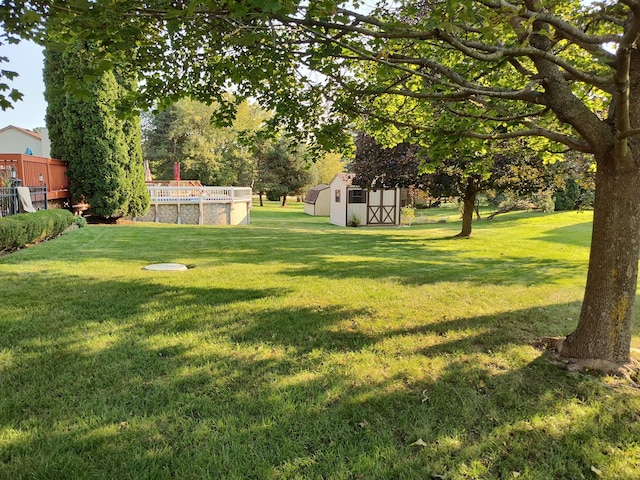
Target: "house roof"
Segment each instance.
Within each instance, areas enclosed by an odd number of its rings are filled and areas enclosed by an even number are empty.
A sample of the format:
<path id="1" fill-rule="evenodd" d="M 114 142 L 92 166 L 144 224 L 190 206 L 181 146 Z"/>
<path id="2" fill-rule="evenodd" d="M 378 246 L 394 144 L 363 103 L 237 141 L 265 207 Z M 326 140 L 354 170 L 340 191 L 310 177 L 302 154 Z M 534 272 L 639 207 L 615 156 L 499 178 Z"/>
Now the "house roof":
<path id="1" fill-rule="evenodd" d="M 8 130 L 13 129 L 25 134 L 33 137 L 37 139 L 38 140 L 42 140 L 42 138 L 41 134 L 34 132 L 34 131 L 18 127 L 12 125 L 8 125 L 8 126 L 1 129 L 0 128 L 0 133 L 4 133 L 3 132 Z"/>
<path id="2" fill-rule="evenodd" d="M 320 192 L 324 190 L 329 188 L 329 185 L 324 184 L 320 184 L 309 189 L 305 197 L 304 202 L 305 203 L 315 204 L 319 196 Z"/>

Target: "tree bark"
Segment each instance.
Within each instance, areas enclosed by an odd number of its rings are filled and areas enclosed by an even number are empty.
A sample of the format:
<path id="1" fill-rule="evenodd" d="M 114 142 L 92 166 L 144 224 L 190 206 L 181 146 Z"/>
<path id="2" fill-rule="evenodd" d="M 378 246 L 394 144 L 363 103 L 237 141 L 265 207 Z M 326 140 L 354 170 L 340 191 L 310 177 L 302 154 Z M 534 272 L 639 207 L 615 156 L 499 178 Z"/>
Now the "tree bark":
<path id="1" fill-rule="evenodd" d="M 286 194 L 282 196 L 282 201 L 281 206 L 284 207 L 286 206 L 287 195 Z"/>
<path id="2" fill-rule="evenodd" d="M 636 135 L 620 136 L 640 127 L 640 54 L 634 46 L 640 27 L 640 19 L 634 17 L 630 38 L 626 38 L 627 48 L 619 48 L 616 81 L 616 92 L 610 112 L 613 121 L 608 125 L 615 126 L 615 135 L 610 142 L 601 142 L 595 156 L 597 167 L 592 240 L 586 288 L 578 326 L 564 341 L 560 349 L 562 356 L 584 359 L 600 359 L 615 363 L 629 363 L 635 300 L 637 289 L 638 264 L 640 253 L 640 138 Z"/>
<path id="3" fill-rule="evenodd" d="M 259 197 L 259 206 L 263 207 L 264 206 L 263 199 L 263 193 L 261 192 L 258 193 Z"/>
<path id="4" fill-rule="evenodd" d="M 469 237 L 472 232 L 472 224 L 476 198 L 478 191 L 478 187 L 475 179 L 469 177 L 465 190 L 463 198 L 462 228 L 461 232 L 455 236 L 458 237 Z"/>
<path id="5" fill-rule="evenodd" d="M 629 363 L 634 305 L 636 294 L 640 245 L 640 172 L 633 160 L 618 161 L 612 158 L 608 161 L 598 160 L 593 228 L 588 276 L 582 308 L 577 329 L 566 337 L 560 350 L 562 356 L 585 359 L 601 359 L 617 363 Z"/>

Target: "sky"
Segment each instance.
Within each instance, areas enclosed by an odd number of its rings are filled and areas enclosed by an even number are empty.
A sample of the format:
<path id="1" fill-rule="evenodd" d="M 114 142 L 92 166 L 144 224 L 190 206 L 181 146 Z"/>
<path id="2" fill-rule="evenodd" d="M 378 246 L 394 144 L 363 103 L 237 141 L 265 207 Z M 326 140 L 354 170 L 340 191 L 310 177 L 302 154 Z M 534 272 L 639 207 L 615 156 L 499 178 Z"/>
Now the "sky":
<path id="1" fill-rule="evenodd" d="M 43 58 L 42 47 L 30 42 L 22 41 L 17 45 L 10 45 L 4 44 L 0 46 L 0 56 L 5 56 L 9 58 L 9 63 L 2 63 L 0 68 L 16 72 L 20 75 L 9 83 L 10 87 L 19 90 L 23 95 L 23 100 L 15 103 L 13 109 L 0 110 L 0 129 L 9 125 L 29 129 L 45 126 L 46 103 L 44 99 L 43 66 Z"/>

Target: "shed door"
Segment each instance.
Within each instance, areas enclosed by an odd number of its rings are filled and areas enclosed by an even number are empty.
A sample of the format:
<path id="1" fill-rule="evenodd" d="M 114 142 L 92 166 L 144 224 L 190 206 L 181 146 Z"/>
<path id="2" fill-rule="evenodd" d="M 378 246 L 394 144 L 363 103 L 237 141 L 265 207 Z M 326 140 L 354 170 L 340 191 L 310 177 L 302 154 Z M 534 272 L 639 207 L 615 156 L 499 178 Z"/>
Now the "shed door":
<path id="1" fill-rule="evenodd" d="M 369 192 L 367 215 L 367 224 L 379 224 L 381 225 L 388 224 L 394 225 L 396 216 L 396 201 L 395 190 L 376 190 Z"/>

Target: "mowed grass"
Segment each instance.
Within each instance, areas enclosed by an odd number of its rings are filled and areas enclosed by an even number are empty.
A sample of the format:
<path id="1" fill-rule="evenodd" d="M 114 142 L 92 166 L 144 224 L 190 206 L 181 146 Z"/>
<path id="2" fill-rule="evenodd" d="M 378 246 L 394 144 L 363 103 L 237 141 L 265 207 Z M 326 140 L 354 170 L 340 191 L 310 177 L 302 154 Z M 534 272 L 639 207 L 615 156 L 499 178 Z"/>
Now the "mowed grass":
<path id="1" fill-rule="evenodd" d="M 432 224 L 393 228 L 341 228 L 329 224 L 327 219 L 305 216 L 298 204 L 283 208 L 273 205 L 253 209 L 251 226 L 226 227 L 147 224 L 96 226 L 75 230 L 55 240 L 0 258 L 0 478 L 5 479 L 281 479 L 511 479 L 639 478 L 640 466 L 640 394 L 611 378 L 569 372 L 530 345 L 542 336 L 567 334 L 576 326 L 586 275 L 591 217 L 589 213 L 509 214 L 475 225 L 472 239 L 453 239 L 460 223 Z M 145 264 L 180 261 L 194 268 L 180 272 L 144 271 Z M 640 348 L 638 320 L 632 342 Z"/>

